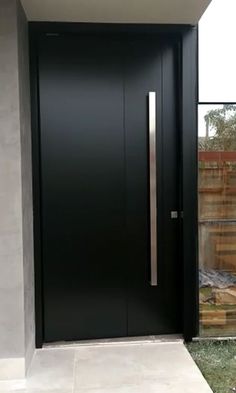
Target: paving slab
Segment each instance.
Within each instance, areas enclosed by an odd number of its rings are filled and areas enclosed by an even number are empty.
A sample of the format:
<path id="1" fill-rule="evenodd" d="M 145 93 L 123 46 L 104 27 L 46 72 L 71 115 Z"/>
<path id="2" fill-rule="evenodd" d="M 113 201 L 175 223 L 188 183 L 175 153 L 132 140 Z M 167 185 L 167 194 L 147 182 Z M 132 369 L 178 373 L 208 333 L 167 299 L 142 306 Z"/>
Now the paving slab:
<path id="1" fill-rule="evenodd" d="M 78 348 L 75 353 L 75 362 L 74 393 L 125 393 L 146 393 L 150 392 L 161 393 L 184 393 L 212 393 L 212 391 L 182 342 L 175 342 L 168 343 L 164 342 L 162 343 L 145 343 L 98 347 L 90 347 Z"/>
<path id="2" fill-rule="evenodd" d="M 128 393 L 212 393 L 212 391 L 181 340 L 169 341 L 163 340 L 157 341 L 153 340 L 147 341 L 119 342 L 90 345 L 73 346 L 55 347 L 37 350 L 30 368 L 28 377 L 24 382 L 10 381 L 0 383 L 0 393 Z"/>

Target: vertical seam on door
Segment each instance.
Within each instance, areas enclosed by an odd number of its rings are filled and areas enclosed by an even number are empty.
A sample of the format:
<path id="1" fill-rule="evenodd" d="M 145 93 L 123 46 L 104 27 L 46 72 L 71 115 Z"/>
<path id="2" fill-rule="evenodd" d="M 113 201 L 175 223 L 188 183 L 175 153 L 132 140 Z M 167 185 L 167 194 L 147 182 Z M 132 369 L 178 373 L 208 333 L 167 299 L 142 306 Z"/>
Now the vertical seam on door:
<path id="1" fill-rule="evenodd" d="M 128 245 L 127 238 L 127 151 L 126 128 L 126 99 L 125 95 L 126 87 L 126 49 L 126 42 L 124 39 L 121 41 L 122 47 L 122 66 L 123 70 L 122 74 L 123 78 L 123 127 L 124 149 L 124 210 L 125 214 L 124 221 L 124 239 L 123 239 L 125 247 L 124 246 L 125 254 L 126 256 L 127 252 L 127 243 Z M 127 272 L 126 270 L 125 279 L 125 288 L 126 310 L 126 336 L 128 336 L 128 291 L 127 282 L 128 284 L 127 276 Z M 129 256 L 129 248 L 128 250 L 128 258 Z"/>

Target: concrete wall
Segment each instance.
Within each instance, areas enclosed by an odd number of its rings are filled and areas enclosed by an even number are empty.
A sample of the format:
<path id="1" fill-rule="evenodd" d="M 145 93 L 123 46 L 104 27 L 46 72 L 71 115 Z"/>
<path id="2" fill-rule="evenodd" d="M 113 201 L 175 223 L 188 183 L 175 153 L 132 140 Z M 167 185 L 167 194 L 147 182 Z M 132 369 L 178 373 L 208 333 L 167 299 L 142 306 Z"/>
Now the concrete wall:
<path id="1" fill-rule="evenodd" d="M 0 0 L 0 273 L 0 379 L 15 378 L 23 377 L 30 361 L 34 347 L 34 299 L 33 276 L 33 247 L 31 159 L 30 112 L 27 23 L 22 8 L 17 0 Z"/>
<path id="2" fill-rule="evenodd" d="M 23 249 L 23 263 L 24 285 L 24 316 L 25 352 L 26 368 L 30 362 L 35 346 L 35 326 L 34 293 L 34 262 L 33 257 L 34 253 L 33 246 L 33 207 L 32 184 L 32 162 L 31 139 L 31 124 L 30 101 L 29 53 L 28 40 L 28 25 L 26 17 L 20 2 L 17 3 L 18 31 L 18 53 L 19 85 L 20 123 L 21 145 L 21 173 L 22 203 Z"/>

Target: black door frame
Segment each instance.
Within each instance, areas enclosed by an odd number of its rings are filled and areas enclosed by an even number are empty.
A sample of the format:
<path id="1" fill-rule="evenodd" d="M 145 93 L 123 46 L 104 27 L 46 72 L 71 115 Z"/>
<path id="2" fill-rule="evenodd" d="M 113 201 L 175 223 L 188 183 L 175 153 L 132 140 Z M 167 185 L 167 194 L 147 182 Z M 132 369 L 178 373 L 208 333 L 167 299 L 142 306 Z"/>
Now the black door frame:
<path id="1" fill-rule="evenodd" d="M 178 42 L 179 54 L 179 72 L 178 91 L 179 125 L 181 137 L 181 175 L 182 179 L 181 190 L 181 208 L 183 215 L 181 228 L 182 234 L 183 284 L 183 297 L 180 301 L 182 305 L 183 325 L 183 335 L 185 340 L 189 341 L 198 334 L 199 316 L 198 271 L 198 231 L 197 178 L 197 113 L 198 91 L 198 34 L 196 26 L 184 25 L 110 24 L 63 23 L 29 22 L 30 55 L 31 95 L 32 156 L 33 176 L 33 200 L 34 222 L 34 248 L 35 270 L 35 310 L 36 332 L 36 347 L 40 348 L 43 344 L 43 302 L 42 279 L 41 246 L 41 213 L 40 182 L 41 177 L 40 170 L 40 132 L 38 73 L 38 39 L 42 34 L 55 35 L 62 34 L 97 33 L 101 34 L 122 33 L 164 34 Z"/>

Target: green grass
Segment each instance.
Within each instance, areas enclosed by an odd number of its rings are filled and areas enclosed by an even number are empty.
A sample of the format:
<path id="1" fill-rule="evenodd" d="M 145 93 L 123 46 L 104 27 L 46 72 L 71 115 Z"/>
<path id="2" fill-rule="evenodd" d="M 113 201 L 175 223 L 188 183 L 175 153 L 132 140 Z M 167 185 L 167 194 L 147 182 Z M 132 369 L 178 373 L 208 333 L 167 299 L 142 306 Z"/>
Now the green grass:
<path id="1" fill-rule="evenodd" d="M 194 342 L 187 345 L 187 348 L 211 387 L 214 393 L 232 393 L 232 388 L 236 388 L 236 341 L 232 341 L 208 341 Z"/>

